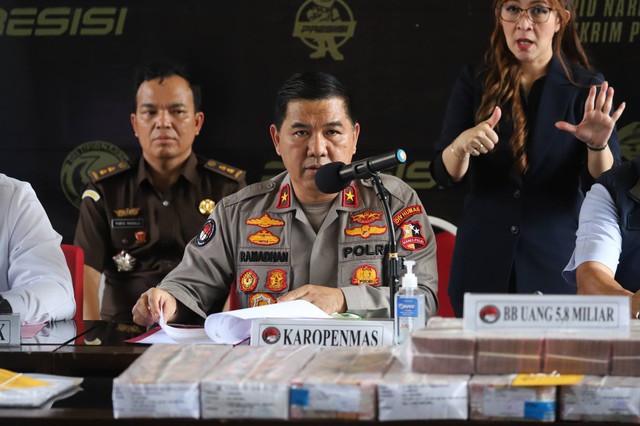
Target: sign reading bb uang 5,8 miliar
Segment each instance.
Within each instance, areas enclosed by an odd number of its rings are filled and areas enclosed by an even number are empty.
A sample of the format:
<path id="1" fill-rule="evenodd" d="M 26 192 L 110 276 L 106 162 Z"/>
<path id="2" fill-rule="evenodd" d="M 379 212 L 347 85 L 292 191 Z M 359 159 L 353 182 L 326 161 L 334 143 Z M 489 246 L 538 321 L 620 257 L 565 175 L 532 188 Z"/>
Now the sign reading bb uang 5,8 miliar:
<path id="1" fill-rule="evenodd" d="M 475 294 L 467 293 L 464 299 L 464 328 L 470 330 L 531 329 L 535 329 L 540 331 L 558 329 L 592 329 L 616 331 L 628 331 L 630 324 L 630 297 L 622 296 L 551 295 L 543 295 Z"/>

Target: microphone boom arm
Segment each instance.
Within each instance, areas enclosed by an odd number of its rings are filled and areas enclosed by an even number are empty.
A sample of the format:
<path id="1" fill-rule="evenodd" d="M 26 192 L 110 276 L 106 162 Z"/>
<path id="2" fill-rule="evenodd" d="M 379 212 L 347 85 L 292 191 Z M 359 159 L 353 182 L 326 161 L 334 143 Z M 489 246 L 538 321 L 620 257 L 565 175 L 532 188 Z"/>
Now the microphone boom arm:
<path id="1" fill-rule="evenodd" d="M 385 216 L 388 226 L 389 249 L 387 256 L 387 277 L 389 288 L 390 318 L 394 318 L 395 312 L 395 294 L 397 291 L 400 280 L 400 271 L 402 268 L 402 258 L 398 256 L 396 236 L 389 204 L 388 196 L 378 172 L 372 172 L 371 176 L 376 192 L 382 203 Z"/>

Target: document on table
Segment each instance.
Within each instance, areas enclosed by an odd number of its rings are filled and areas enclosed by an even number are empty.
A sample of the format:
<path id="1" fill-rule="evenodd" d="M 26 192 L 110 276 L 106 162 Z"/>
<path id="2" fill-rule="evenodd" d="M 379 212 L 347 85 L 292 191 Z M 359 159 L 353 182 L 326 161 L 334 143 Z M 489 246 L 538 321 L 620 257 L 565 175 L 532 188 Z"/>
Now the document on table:
<path id="1" fill-rule="evenodd" d="M 187 327 L 166 324 L 162 311 L 159 324 L 160 328 L 154 332 L 148 332 L 137 338 L 128 340 L 128 342 L 147 344 L 160 343 L 198 343 L 221 344 L 238 344 L 248 339 L 251 332 L 251 323 L 253 319 L 268 318 L 332 318 L 328 314 L 309 302 L 302 300 L 286 302 L 213 314 L 207 317 L 204 327 Z"/>

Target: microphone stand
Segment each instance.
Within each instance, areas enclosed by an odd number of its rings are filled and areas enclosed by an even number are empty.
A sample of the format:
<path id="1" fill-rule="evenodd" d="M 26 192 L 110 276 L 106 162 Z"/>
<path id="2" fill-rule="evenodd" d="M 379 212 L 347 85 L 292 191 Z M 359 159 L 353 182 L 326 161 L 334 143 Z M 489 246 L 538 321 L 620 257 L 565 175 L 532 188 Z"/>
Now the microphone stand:
<path id="1" fill-rule="evenodd" d="M 388 196 L 378 172 L 371 172 L 371 178 L 374 184 L 375 190 L 383 205 L 386 220 L 388 224 L 389 250 L 388 252 L 387 263 L 389 290 L 390 314 L 390 318 L 394 318 L 395 314 L 395 296 L 400 280 L 400 270 L 402 267 L 402 258 L 398 257 L 396 236 L 389 204 Z"/>

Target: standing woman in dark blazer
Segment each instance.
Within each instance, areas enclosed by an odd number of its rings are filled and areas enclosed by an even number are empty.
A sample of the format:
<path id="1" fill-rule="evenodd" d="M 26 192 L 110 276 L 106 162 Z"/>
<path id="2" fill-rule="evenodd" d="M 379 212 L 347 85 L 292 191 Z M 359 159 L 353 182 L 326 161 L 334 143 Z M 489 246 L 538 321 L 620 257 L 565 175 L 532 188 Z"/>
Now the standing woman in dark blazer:
<path id="1" fill-rule="evenodd" d="M 458 231 L 449 284 L 449 294 L 457 317 L 463 314 L 463 296 L 465 292 L 498 293 L 542 293 L 574 294 L 577 290 L 563 280 L 561 273 L 573 251 L 579 211 L 586 190 L 595 178 L 621 160 L 619 143 L 614 127 L 624 108 L 624 103 L 613 112 L 613 88 L 609 87 L 602 74 L 592 71 L 575 29 L 575 11 L 571 0 L 493 0 L 496 22 L 483 65 L 465 67 L 454 86 L 430 171 L 441 186 L 452 186 L 468 180 L 471 185 Z"/>

